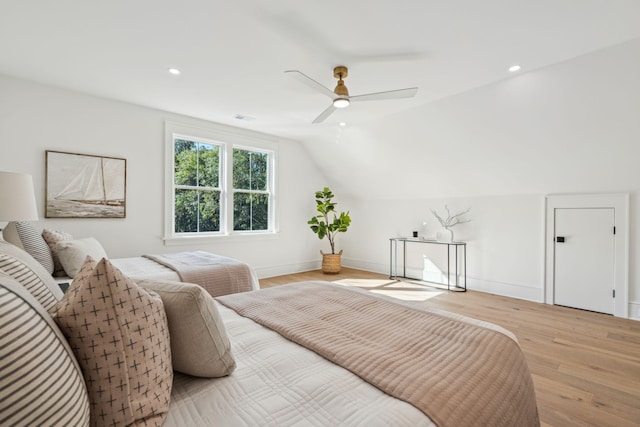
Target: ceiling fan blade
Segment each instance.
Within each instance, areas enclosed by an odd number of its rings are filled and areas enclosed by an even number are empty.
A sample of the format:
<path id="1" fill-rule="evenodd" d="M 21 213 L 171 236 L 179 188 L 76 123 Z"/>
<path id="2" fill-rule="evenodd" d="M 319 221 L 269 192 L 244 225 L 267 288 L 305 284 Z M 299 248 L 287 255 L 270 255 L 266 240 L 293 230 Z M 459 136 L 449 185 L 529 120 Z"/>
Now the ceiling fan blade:
<path id="1" fill-rule="evenodd" d="M 284 72 L 294 77 L 297 80 L 315 90 L 324 94 L 332 99 L 336 96 L 333 91 L 321 84 L 305 74 L 297 70 L 288 70 Z"/>
<path id="2" fill-rule="evenodd" d="M 332 104 L 330 104 L 330 106 L 322 112 L 319 116 L 314 119 L 312 123 L 317 124 L 315 123 L 320 123 L 327 119 L 336 109 L 336 107 Z"/>
<path id="3" fill-rule="evenodd" d="M 397 99 L 414 97 L 418 91 L 418 87 L 409 88 L 389 91 L 352 96 L 349 97 L 350 101 L 365 101 L 376 100 Z"/>

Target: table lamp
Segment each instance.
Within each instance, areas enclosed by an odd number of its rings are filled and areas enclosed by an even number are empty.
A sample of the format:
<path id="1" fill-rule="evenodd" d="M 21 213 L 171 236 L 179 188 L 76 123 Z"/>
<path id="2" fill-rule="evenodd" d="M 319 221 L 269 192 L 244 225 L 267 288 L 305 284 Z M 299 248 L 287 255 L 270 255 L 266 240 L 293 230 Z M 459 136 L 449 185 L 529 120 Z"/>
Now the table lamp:
<path id="1" fill-rule="evenodd" d="M 32 175 L 26 174 L 0 171 L 0 221 L 4 222 L 17 221 L 33 221 L 38 220 L 38 216 Z"/>

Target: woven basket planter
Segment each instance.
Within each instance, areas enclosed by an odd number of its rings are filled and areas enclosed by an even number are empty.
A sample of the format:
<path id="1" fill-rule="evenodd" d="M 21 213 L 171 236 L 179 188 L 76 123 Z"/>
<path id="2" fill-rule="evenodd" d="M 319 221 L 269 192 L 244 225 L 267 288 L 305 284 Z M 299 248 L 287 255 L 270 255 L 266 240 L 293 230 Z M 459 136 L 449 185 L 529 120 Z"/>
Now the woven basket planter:
<path id="1" fill-rule="evenodd" d="M 322 272 L 326 274 L 336 274 L 340 273 L 341 267 L 341 256 L 343 251 L 342 250 L 337 254 L 329 254 L 331 253 L 326 254 L 320 251 L 323 257 L 322 266 Z"/>

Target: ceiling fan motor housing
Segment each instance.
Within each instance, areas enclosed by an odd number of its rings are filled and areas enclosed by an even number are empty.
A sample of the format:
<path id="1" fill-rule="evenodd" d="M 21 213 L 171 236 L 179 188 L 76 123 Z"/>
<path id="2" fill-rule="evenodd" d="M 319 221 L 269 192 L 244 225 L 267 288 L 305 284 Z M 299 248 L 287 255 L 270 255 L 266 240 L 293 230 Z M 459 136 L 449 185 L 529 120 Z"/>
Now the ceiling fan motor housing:
<path id="1" fill-rule="evenodd" d="M 334 77 L 338 79 L 342 79 L 347 77 L 348 75 L 348 68 L 345 66 L 336 66 L 334 69 Z"/>

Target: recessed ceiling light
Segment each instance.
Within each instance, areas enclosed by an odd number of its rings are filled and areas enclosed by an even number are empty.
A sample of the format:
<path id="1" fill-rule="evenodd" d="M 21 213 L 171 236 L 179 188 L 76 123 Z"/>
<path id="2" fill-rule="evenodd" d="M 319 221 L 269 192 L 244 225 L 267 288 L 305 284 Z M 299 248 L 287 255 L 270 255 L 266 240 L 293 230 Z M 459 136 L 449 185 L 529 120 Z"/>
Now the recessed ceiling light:
<path id="1" fill-rule="evenodd" d="M 346 126 L 346 122 L 341 122 L 340 121 L 339 126 L 344 127 Z"/>
<path id="2" fill-rule="evenodd" d="M 168 71 L 170 74 L 175 75 L 180 75 L 181 73 L 181 71 L 179 69 L 175 68 L 169 68 Z"/>
<path id="3" fill-rule="evenodd" d="M 519 65 L 515 65 L 511 66 L 508 70 L 510 72 L 515 72 L 520 70 L 521 68 L 521 66 Z"/>

